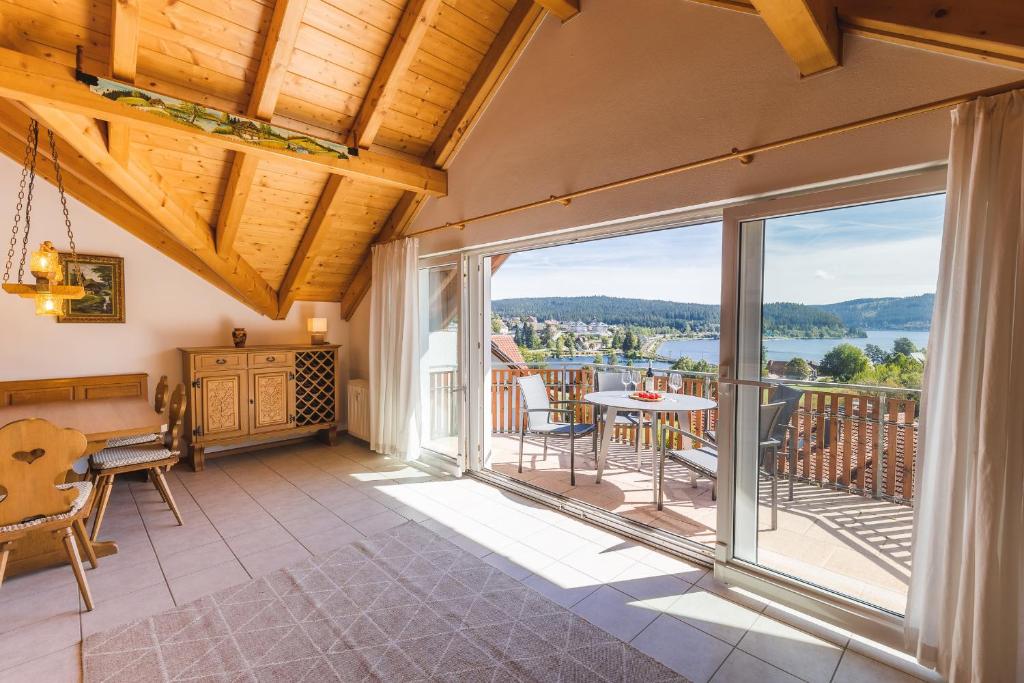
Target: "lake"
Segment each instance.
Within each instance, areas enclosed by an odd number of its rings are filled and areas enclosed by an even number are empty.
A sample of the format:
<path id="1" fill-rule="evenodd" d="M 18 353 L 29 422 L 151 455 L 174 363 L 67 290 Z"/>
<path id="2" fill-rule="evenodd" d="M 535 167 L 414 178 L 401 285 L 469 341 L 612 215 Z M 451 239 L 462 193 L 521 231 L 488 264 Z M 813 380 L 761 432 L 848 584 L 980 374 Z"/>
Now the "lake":
<path id="1" fill-rule="evenodd" d="M 876 330 L 868 330 L 865 338 L 815 339 L 781 339 L 771 338 L 763 340 L 768 360 L 789 360 L 795 357 L 800 357 L 813 362 L 819 362 L 827 352 L 837 345 L 843 343 L 850 343 L 863 349 L 868 344 L 874 344 L 887 351 L 891 351 L 894 340 L 903 336 L 911 339 L 919 348 L 927 345 L 928 331 Z M 676 358 L 685 356 L 695 360 L 702 359 L 717 365 L 719 357 L 719 339 L 674 339 L 663 342 L 658 349 L 659 355 Z"/>
<path id="2" fill-rule="evenodd" d="M 812 362 L 819 362 L 829 350 L 841 343 L 850 343 L 863 349 L 868 344 L 874 344 L 889 352 L 896 338 L 907 337 L 919 347 L 927 346 L 928 332 L 913 331 L 873 330 L 866 332 L 867 336 L 863 338 L 818 339 L 766 339 L 764 343 L 769 360 L 789 360 L 797 356 Z M 663 342 L 658 349 L 659 355 L 677 358 L 685 356 L 695 360 L 703 359 L 717 366 L 719 358 L 719 339 L 674 339 Z M 549 359 L 544 362 L 549 368 L 572 367 L 592 363 L 594 354 Z M 652 364 L 655 369 L 666 369 L 672 366 L 671 362 L 657 361 Z M 635 360 L 634 365 L 641 368 L 647 368 L 647 360 Z M 625 359 L 620 357 L 619 364 L 625 364 Z"/>

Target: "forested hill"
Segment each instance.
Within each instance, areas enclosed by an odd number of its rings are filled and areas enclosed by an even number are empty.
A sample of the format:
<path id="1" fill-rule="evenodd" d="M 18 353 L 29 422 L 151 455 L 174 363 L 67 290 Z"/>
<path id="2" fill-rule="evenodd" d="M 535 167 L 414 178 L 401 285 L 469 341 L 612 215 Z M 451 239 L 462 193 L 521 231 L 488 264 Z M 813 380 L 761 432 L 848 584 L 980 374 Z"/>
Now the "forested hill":
<path id="1" fill-rule="evenodd" d="M 920 296 L 858 299 L 825 305 L 819 307 L 839 316 L 848 325 L 864 329 L 919 330 L 929 330 L 934 302 L 934 294 L 924 294 Z"/>
<path id="2" fill-rule="evenodd" d="M 715 305 L 601 296 L 551 297 L 502 299 L 491 302 L 493 312 L 504 318 L 534 316 L 539 320 L 580 321 L 588 322 L 595 319 L 613 325 L 630 325 L 649 328 L 672 328 L 682 331 L 704 332 L 717 331 L 719 320 L 719 306 Z M 790 303 L 764 304 L 765 334 L 773 336 L 834 337 L 859 334 L 864 329 L 928 329 L 934 295 L 926 295 L 902 298 L 860 299 L 819 306 Z"/>

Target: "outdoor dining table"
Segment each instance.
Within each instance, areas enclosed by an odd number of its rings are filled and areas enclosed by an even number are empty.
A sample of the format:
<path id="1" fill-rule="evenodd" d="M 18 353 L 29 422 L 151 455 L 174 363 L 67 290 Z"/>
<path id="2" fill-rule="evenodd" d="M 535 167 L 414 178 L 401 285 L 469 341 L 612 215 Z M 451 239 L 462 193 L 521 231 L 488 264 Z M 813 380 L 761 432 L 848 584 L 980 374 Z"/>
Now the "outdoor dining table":
<path id="1" fill-rule="evenodd" d="M 87 437 L 87 447 L 85 453 L 75 461 L 65 477 L 65 482 L 84 479 L 89 467 L 89 455 L 104 448 L 108 439 L 160 432 L 166 419 L 144 398 L 132 397 L 34 403 L 0 406 L 0 427 L 21 419 L 41 418 L 59 426 L 80 431 Z M 41 568 L 66 563 L 67 558 L 59 540 L 50 532 L 30 532 L 13 547 L 7 573 L 11 576 Z M 98 558 L 118 552 L 115 541 L 98 541 L 92 544 Z"/>
<path id="2" fill-rule="evenodd" d="M 644 414 L 651 414 L 653 423 L 657 422 L 652 418 L 659 414 L 673 413 L 678 415 L 680 424 L 689 425 L 689 413 L 693 411 L 705 411 L 717 407 L 717 402 L 708 399 L 684 394 L 658 392 L 664 397 L 659 401 L 646 401 L 630 398 L 630 392 L 620 391 L 591 392 L 583 396 L 584 400 L 604 409 L 604 422 L 597 460 L 597 471 L 596 482 L 600 483 L 614 430 L 616 418 L 619 413 L 638 413 L 638 424 L 642 424 Z M 657 481 L 656 472 L 652 472 L 653 486 L 656 493 Z M 640 439 L 639 432 L 636 439 Z"/>

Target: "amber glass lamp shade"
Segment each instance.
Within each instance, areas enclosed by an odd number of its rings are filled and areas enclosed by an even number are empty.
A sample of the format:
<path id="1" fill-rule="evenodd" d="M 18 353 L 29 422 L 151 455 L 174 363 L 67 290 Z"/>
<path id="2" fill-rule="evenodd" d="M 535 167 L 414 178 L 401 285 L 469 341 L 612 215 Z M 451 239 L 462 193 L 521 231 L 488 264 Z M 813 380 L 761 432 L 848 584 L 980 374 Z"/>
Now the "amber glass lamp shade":
<path id="1" fill-rule="evenodd" d="M 30 261 L 30 270 L 36 278 L 48 280 L 53 283 L 59 283 L 62 279 L 62 270 L 59 259 L 59 254 L 50 242 L 46 241 L 41 244 L 38 250 L 33 252 Z"/>
<path id="2" fill-rule="evenodd" d="M 64 297 L 47 292 L 40 292 L 35 295 L 35 312 L 37 316 L 56 316 L 61 313 Z"/>

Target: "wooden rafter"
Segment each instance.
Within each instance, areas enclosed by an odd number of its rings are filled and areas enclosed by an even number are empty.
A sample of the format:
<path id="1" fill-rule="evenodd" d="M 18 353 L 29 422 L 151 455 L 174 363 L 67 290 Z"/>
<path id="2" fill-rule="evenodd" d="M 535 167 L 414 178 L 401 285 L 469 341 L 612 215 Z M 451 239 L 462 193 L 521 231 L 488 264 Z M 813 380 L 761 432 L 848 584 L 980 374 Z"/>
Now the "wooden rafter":
<path id="1" fill-rule="evenodd" d="M 838 13 L 839 28 L 843 33 L 858 35 L 882 41 L 1005 66 L 1024 68 L 1024 4 L 999 0 L 951 0 L 940 8 L 929 0 L 834 0 Z M 688 0 L 692 2 L 744 13 L 758 13 L 751 0 Z"/>
<path id="2" fill-rule="evenodd" d="M 65 187 L 68 193 L 96 212 L 121 226 L 128 232 L 233 297 L 239 294 L 222 278 L 205 265 L 194 253 L 185 247 L 158 224 L 123 191 L 97 172 L 83 157 L 60 143 L 61 151 L 60 159 Z M 23 160 L 26 132 L 29 118 L 19 106 L 7 100 L 0 99 L 0 151 L 19 163 Z M 36 169 L 37 174 L 56 184 L 53 167 L 48 163 L 38 163 Z M 38 152 L 49 159 L 49 149 L 44 144 Z"/>
<path id="3" fill-rule="evenodd" d="M 841 39 L 834 0 L 752 0 L 755 7 L 775 37 L 798 68 L 802 76 L 807 76 L 837 67 L 840 63 Z"/>
<path id="4" fill-rule="evenodd" d="M 465 91 L 440 132 L 428 155 L 429 159 L 442 168 L 447 168 L 451 159 L 474 122 L 490 100 L 538 27 L 544 10 L 531 0 L 518 0 L 471 79 Z"/>
<path id="5" fill-rule="evenodd" d="M 306 165 L 324 172 L 343 175 L 420 193 L 443 195 L 447 190 L 446 173 L 429 165 L 407 161 L 393 156 L 365 151 L 358 156 L 344 159 L 331 156 L 304 154 L 284 149 L 248 144 L 232 136 L 214 134 L 177 122 L 168 117 L 154 115 L 113 101 L 93 93 L 84 85 L 75 81 L 72 70 L 61 65 L 11 50 L 0 48 L 0 96 L 105 120 L 127 122 L 140 129 L 151 130 L 168 137 L 244 152 L 259 157 Z"/>
<path id="6" fill-rule="evenodd" d="M 391 105 L 398 90 L 399 83 L 407 71 L 428 30 L 430 23 L 436 15 L 442 4 L 442 0 L 409 0 L 397 27 L 352 126 L 352 137 L 355 144 L 362 148 L 369 148 L 377 134 L 384 116 Z"/>
<path id="7" fill-rule="evenodd" d="M 249 117 L 270 121 L 273 114 L 284 80 L 301 24 L 307 0 L 276 0 L 247 111 Z M 216 244 L 219 253 L 224 254 L 232 250 L 251 189 L 258 163 L 258 157 L 247 152 L 235 151 L 228 183 L 216 226 Z"/>
<path id="8" fill-rule="evenodd" d="M 545 10 L 531 0 L 518 0 L 488 50 L 427 156 L 428 162 L 446 169 L 476 119 L 492 98 L 540 24 Z M 375 244 L 385 242 L 404 233 L 424 206 L 425 197 L 406 192 L 375 239 Z M 341 314 L 344 319 L 349 320 L 370 289 L 372 278 L 372 267 L 369 248 L 359 268 L 345 289 L 341 302 Z"/>
<path id="9" fill-rule="evenodd" d="M 298 290 L 305 284 L 315 262 L 327 233 L 326 229 L 344 195 L 344 191 L 353 181 L 340 176 L 331 176 L 328 181 L 320 197 L 279 290 L 278 318 L 282 319 L 286 317 L 296 298 Z"/>
<path id="10" fill-rule="evenodd" d="M 140 13 L 140 0 L 113 0 L 111 8 L 110 62 L 112 77 L 127 83 L 133 83 L 136 76 L 139 41 Z M 128 162 L 130 147 L 130 127 L 120 122 L 111 122 L 108 126 L 108 148 L 113 157 L 123 164 Z"/>
<path id="11" fill-rule="evenodd" d="M 162 183 L 143 167 L 138 159 L 132 158 L 127 168 L 113 158 L 96 134 L 96 123 L 92 119 L 43 105 L 33 104 L 28 106 L 34 116 L 45 126 L 51 129 L 95 167 L 97 171 L 125 193 L 201 260 L 210 269 L 230 284 L 237 292 L 241 300 L 263 314 L 274 318 L 277 311 L 277 295 L 253 268 L 235 253 L 224 257 L 217 254 L 209 225 L 191 209 L 183 206 L 163 187 Z"/>
<path id="12" fill-rule="evenodd" d="M 564 22 L 579 14 L 580 6 L 579 0 L 536 0 L 537 3 Z"/>

